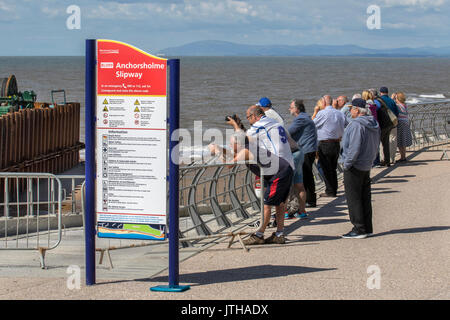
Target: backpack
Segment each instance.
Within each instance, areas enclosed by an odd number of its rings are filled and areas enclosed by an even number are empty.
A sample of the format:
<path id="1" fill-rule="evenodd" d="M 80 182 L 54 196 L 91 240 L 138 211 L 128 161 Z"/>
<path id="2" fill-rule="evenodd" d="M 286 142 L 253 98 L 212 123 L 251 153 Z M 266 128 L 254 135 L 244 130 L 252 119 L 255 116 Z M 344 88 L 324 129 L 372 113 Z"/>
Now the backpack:
<path id="1" fill-rule="evenodd" d="M 393 128 L 395 126 L 391 119 L 388 112 L 388 108 L 385 103 L 380 97 L 374 98 L 379 101 L 381 106 L 377 111 L 377 116 L 380 128 L 383 129 Z"/>

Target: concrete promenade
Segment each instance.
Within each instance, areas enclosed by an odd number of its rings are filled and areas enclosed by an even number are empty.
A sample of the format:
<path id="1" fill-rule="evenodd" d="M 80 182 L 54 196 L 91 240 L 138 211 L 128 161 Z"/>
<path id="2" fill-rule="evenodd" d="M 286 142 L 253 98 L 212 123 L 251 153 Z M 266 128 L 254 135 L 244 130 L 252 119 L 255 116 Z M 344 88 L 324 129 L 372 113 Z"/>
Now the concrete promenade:
<path id="1" fill-rule="evenodd" d="M 48 270 L 40 270 L 37 252 L 0 251 L 0 299 L 153 299 L 157 300 L 190 299 L 200 300 L 233 299 L 280 300 L 295 299 L 450 299 L 450 161 L 439 160 L 443 151 L 408 152 L 408 163 L 372 170 L 373 183 L 372 190 L 374 235 L 365 239 L 341 239 L 341 235 L 351 230 L 342 186 L 336 199 L 320 198 L 317 208 L 309 210 L 309 220 L 287 220 L 286 227 L 288 242 L 284 245 L 265 245 L 253 246 L 245 253 L 237 241 L 229 250 L 227 239 L 203 248 L 180 249 L 180 284 L 189 284 L 191 289 L 182 293 L 159 293 L 149 291 L 150 287 L 167 283 L 167 244 L 112 251 L 114 269 L 109 269 L 106 257 L 97 270 L 98 285 L 86 287 L 84 283 L 84 244 L 76 241 L 81 238 L 82 230 L 67 231 L 59 248 L 47 253 Z M 79 265 L 81 269 L 81 289 L 68 290 L 66 269 L 70 265 Z M 270 235 L 273 229 L 267 229 L 266 236 Z"/>

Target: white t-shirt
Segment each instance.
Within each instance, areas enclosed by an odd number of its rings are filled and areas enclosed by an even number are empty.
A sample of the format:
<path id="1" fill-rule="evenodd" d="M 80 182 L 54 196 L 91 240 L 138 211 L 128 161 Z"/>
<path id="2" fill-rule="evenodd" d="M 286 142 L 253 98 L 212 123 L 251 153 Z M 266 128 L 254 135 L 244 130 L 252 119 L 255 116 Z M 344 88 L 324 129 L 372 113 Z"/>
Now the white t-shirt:
<path id="1" fill-rule="evenodd" d="M 281 124 L 284 128 L 286 132 L 286 134 L 288 138 L 289 145 L 291 149 L 291 153 L 292 152 L 298 151 L 299 147 L 296 141 L 292 139 L 292 138 L 290 135 L 288 129 L 287 131 L 284 123 L 284 119 L 272 108 L 271 108 L 266 111 L 265 110 L 265 115 L 269 118 L 270 118 L 276 121 Z"/>
<path id="2" fill-rule="evenodd" d="M 272 108 L 271 108 L 266 111 L 265 110 L 265 115 L 270 118 L 275 120 L 279 123 L 284 126 L 284 119 Z"/>
<path id="3" fill-rule="evenodd" d="M 282 125 L 273 119 L 267 116 L 263 116 L 260 120 L 256 122 L 248 129 L 246 133 L 248 137 L 258 138 L 260 147 L 268 150 L 275 155 L 284 159 L 289 163 L 295 171 L 295 168 L 293 158 L 287 136 L 287 132 Z"/>

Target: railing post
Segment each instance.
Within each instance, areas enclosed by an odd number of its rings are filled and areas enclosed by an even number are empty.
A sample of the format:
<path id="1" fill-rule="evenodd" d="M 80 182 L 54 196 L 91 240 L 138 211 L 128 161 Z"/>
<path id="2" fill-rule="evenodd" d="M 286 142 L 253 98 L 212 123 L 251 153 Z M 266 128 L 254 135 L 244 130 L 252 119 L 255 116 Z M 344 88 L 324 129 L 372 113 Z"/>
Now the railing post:
<path id="1" fill-rule="evenodd" d="M 9 217 L 9 187 L 8 189 L 9 183 L 7 176 L 4 181 L 4 197 L 5 201 L 4 210 L 5 218 L 8 219 Z"/>

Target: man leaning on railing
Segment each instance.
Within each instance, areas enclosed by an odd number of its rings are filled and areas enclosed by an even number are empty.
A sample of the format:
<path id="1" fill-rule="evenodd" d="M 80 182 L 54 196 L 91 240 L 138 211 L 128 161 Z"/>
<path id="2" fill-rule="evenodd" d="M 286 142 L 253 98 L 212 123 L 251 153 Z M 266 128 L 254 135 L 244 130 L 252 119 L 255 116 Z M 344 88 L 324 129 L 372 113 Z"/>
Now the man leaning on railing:
<path id="1" fill-rule="evenodd" d="M 237 131 L 230 137 L 230 148 L 233 152 L 233 157 L 231 162 L 252 161 L 254 163 L 246 163 L 246 166 L 256 175 L 264 177 L 264 184 L 265 188 L 264 197 L 264 218 L 263 223 L 256 232 L 243 242 L 246 245 L 251 245 L 272 243 L 285 244 L 284 229 L 284 203 L 287 199 L 289 193 L 293 175 L 293 170 L 290 164 L 286 160 L 275 155 L 258 145 L 255 140 L 250 141 L 243 131 Z M 277 227 L 277 231 L 273 233 L 270 237 L 264 239 L 264 233 L 270 221 L 272 206 L 275 206 Z M 209 147 L 212 154 L 216 155 L 221 153 L 224 159 L 228 158 L 226 150 L 212 143 Z M 263 174 L 260 172 L 263 167 Z"/>

